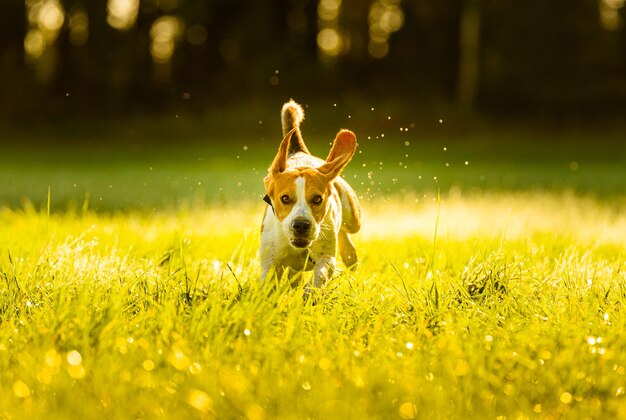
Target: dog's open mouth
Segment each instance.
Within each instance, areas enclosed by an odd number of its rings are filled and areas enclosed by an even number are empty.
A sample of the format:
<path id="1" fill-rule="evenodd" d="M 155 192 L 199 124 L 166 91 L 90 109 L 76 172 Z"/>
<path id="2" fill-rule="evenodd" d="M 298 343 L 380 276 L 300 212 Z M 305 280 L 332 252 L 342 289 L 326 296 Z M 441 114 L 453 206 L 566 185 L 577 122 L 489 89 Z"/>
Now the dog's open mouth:
<path id="1" fill-rule="evenodd" d="M 296 247 L 297 248 L 305 248 L 309 245 L 310 241 L 304 238 L 296 238 L 291 241 L 292 246 Z"/>

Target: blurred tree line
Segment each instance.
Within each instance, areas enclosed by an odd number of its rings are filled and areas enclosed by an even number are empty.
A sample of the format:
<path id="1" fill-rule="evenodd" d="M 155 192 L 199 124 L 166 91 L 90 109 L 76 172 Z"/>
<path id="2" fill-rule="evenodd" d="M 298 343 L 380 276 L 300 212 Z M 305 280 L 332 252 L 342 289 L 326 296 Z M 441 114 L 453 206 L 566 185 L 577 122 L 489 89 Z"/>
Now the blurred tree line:
<path id="1" fill-rule="evenodd" d="M 0 3 L 0 76 L 1 82 L 0 111 L 4 119 L 16 117 L 126 114 L 131 112 L 183 110 L 192 112 L 234 103 L 301 97 L 331 100 L 397 101 L 417 108 L 438 104 L 488 112 L 553 113 L 567 115 L 619 113 L 626 111 L 626 40 L 624 0 L 552 0 L 519 3 L 509 0 L 38 0 L 8 0 Z"/>

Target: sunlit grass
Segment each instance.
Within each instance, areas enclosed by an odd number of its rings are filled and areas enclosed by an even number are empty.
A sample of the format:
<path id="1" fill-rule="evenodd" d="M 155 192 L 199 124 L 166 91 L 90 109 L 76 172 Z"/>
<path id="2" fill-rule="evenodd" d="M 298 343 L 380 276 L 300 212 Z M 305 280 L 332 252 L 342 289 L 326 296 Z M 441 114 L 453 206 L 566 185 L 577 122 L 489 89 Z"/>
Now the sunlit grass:
<path id="1" fill-rule="evenodd" d="M 365 201 L 365 226 L 355 239 L 363 263 L 358 273 L 341 272 L 328 286 L 316 306 L 302 300 L 302 290 L 276 284 L 259 285 L 258 240 L 262 202 L 155 212 L 98 213 L 78 210 L 50 214 L 30 208 L 0 211 L 0 323 L 0 380 L 5 390 L 0 396 L 0 416 L 11 418 L 42 417 L 81 418 L 188 417 L 307 418 L 522 416 L 623 417 L 626 413 L 626 347 L 624 305 L 626 298 L 624 198 L 607 202 L 565 193 L 488 193 L 468 195 L 453 193 L 441 199 L 408 197 Z"/>

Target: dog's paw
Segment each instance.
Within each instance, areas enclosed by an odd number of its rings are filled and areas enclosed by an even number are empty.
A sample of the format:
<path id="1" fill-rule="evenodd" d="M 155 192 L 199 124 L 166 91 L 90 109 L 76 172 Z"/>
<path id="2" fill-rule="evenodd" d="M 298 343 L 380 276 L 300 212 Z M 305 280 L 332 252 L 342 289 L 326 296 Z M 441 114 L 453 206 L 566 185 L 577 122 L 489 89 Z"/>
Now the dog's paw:
<path id="1" fill-rule="evenodd" d="M 309 285 L 305 287 L 302 298 L 304 303 L 314 306 L 321 302 L 325 295 L 325 291 L 321 288 L 317 288 Z"/>

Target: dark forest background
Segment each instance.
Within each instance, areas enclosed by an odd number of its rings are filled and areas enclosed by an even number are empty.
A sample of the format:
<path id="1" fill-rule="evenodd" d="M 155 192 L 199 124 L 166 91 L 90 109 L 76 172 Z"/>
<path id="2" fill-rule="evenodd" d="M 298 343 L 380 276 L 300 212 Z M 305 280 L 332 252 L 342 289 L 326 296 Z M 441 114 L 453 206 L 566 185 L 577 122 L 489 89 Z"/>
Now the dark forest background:
<path id="1" fill-rule="evenodd" d="M 626 31 L 623 24 L 626 12 L 623 0 L 559 0 L 524 2 L 503 0 L 263 0 L 9 0 L 0 2 L 0 115 L 3 120 L 14 121 L 172 112 L 201 113 L 227 106 L 281 101 L 291 96 L 310 100 L 343 101 L 369 106 L 377 101 L 398 103 L 407 108 L 441 107 L 489 115 L 620 116 L 626 111 Z"/>

